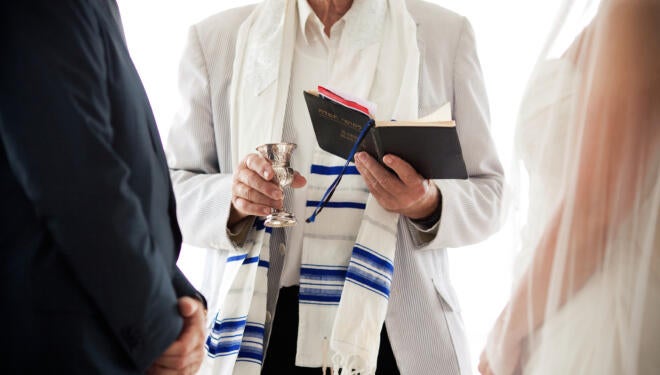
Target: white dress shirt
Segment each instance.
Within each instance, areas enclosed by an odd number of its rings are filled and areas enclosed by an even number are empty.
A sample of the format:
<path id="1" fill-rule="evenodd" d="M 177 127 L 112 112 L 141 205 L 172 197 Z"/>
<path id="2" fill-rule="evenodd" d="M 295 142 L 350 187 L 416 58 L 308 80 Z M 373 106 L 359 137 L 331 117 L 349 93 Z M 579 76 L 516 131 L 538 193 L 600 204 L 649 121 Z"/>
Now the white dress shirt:
<path id="1" fill-rule="evenodd" d="M 343 31 L 348 22 L 360 22 L 360 17 L 370 17 L 370 8 L 355 3 L 344 16 L 333 25 L 328 37 L 324 32 L 324 25 L 305 0 L 297 0 L 299 23 L 297 31 L 289 95 L 284 120 L 283 140 L 297 144 L 297 148 L 293 155 L 291 163 L 293 168 L 305 176 L 309 173 L 314 149 L 318 146 L 303 95 L 304 90 L 316 89 L 318 85 L 333 87 L 333 83 L 328 81 L 332 75 L 332 66 L 341 62 L 342 56 L 339 50 L 343 38 L 360 38 L 364 35 L 344 35 Z M 286 253 L 281 278 L 280 286 L 299 285 L 300 270 L 302 251 L 307 190 L 306 186 L 292 191 L 292 202 L 288 202 L 298 220 L 298 224 L 292 227 L 288 233 Z M 373 2 L 385 6 L 383 2 Z M 365 33 L 370 31 L 362 29 Z"/>

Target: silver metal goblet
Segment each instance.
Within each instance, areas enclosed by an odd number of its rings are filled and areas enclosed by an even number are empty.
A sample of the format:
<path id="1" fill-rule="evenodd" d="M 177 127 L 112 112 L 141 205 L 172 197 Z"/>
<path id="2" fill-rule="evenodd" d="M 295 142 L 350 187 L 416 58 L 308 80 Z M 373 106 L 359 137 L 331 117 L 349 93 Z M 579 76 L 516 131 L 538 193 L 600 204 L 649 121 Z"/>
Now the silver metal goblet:
<path id="1" fill-rule="evenodd" d="M 260 145 L 256 149 L 262 156 L 271 162 L 275 174 L 274 178 L 274 182 L 278 183 L 282 188 L 289 186 L 293 181 L 294 175 L 294 171 L 290 166 L 290 161 L 292 152 L 296 147 L 295 143 L 272 143 Z M 285 227 L 295 225 L 297 221 L 293 213 L 278 209 L 272 208 L 271 214 L 267 215 L 264 225 L 271 227 Z"/>

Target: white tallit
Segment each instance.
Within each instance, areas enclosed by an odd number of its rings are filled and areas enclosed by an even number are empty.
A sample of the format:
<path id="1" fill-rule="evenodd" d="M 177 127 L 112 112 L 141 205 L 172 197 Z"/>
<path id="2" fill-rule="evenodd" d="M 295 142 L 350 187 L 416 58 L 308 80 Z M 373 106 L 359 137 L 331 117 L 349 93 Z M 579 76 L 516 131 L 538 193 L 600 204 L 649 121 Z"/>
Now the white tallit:
<path id="1" fill-rule="evenodd" d="M 342 368 L 368 375 L 375 372 L 381 330 L 386 312 L 392 274 L 398 215 L 385 211 L 367 191 L 360 177 L 352 166 L 329 203 L 314 223 L 299 221 L 298 225 L 305 225 L 300 285 L 300 317 L 296 362 L 298 366 Z M 283 122 L 290 81 L 297 23 L 296 0 L 266 0 L 259 4 L 242 25 L 238 34 L 231 92 L 231 131 L 232 159 L 234 166 L 260 144 L 281 141 Z M 387 7 L 375 6 L 371 18 L 347 24 L 344 34 L 366 27 L 374 31 L 356 43 L 339 46 L 339 53 L 350 55 L 344 66 L 333 65 L 330 81 L 332 87 L 378 104 L 377 118 L 417 118 L 419 61 L 415 25 L 402 0 L 387 0 Z M 204 374 L 259 374 L 263 362 L 268 260 L 270 232 L 258 219 L 243 245 L 237 249 L 230 249 L 218 294 L 209 298 L 219 298 L 218 308 L 207 342 L 207 357 L 202 369 Z M 308 179 L 308 213 L 335 177 L 337 168 L 345 162 L 317 148 L 310 171 L 301 171 Z M 374 1 L 355 0 L 353 6 L 374 6 Z"/>

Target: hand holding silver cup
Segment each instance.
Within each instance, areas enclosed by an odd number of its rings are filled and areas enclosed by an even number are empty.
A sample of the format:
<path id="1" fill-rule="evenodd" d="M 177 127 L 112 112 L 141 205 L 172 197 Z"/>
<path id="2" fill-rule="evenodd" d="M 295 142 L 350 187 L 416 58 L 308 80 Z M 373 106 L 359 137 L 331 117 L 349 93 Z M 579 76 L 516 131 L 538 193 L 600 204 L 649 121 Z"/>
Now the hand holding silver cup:
<path id="1" fill-rule="evenodd" d="M 260 145 L 256 149 L 264 158 L 270 161 L 275 175 L 273 179 L 282 188 L 289 186 L 293 182 L 294 176 L 294 170 L 290 166 L 290 161 L 293 150 L 296 148 L 296 144 L 283 142 L 281 143 L 272 143 Z M 285 227 L 295 225 L 297 221 L 293 213 L 278 209 L 272 208 L 271 214 L 268 215 L 264 224 L 269 227 Z"/>

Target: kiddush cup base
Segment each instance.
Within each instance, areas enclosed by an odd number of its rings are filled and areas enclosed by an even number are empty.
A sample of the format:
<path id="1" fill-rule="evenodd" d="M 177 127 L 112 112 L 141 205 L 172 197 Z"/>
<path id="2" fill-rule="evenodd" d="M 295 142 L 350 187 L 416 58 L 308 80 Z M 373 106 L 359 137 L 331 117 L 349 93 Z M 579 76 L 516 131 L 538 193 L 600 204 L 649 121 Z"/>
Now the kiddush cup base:
<path id="1" fill-rule="evenodd" d="M 268 227 L 283 227 L 294 226 L 297 222 L 295 217 L 292 213 L 284 212 L 276 212 L 278 213 L 273 213 L 267 216 L 264 225 Z"/>

